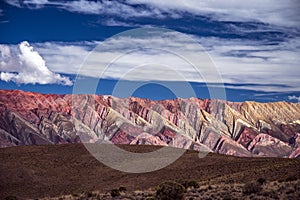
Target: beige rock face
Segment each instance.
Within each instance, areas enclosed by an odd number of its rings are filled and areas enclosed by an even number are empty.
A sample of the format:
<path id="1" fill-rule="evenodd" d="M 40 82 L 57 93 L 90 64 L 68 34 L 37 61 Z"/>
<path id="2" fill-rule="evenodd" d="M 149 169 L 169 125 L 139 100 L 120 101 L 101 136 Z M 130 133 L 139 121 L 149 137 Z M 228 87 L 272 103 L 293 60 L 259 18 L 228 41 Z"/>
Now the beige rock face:
<path id="1" fill-rule="evenodd" d="M 242 103 L 229 102 L 221 100 L 205 100 L 193 98 L 157 101 L 132 97 L 126 99 L 122 99 L 110 96 L 84 95 L 45 95 L 37 93 L 18 91 L 10 91 L 0 90 L 0 147 L 20 145 L 51 144 L 84 142 L 130 144 L 143 144 L 169 146 L 206 151 L 213 151 L 218 153 L 242 156 L 299 157 L 300 139 L 300 104 L 283 102 L 269 103 L 246 102 Z"/>

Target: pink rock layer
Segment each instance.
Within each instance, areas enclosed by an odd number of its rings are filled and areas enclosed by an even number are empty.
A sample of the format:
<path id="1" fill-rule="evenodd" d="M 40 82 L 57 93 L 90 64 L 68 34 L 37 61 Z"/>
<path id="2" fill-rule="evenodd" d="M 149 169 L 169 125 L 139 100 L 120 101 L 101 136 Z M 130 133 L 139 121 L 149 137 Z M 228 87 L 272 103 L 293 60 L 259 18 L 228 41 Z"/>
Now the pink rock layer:
<path id="1" fill-rule="evenodd" d="M 241 156 L 287 157 L 292 158 L 300 156 L 300 104 L 283 102 L 268 103 L 248 102 L 231 102 L 220 100 L 199 99 L 195 98 L 154 101 L 134 97 L 123 99 L 110 96 L 90 95 L 67 95 L 43 94 L 13 90 L 0 90 L 0 147 L 23 145 L 57 144 L 66 143 L 76 143 L 80 142 L 91 143 L 143 144 L 167 146 Z"/>

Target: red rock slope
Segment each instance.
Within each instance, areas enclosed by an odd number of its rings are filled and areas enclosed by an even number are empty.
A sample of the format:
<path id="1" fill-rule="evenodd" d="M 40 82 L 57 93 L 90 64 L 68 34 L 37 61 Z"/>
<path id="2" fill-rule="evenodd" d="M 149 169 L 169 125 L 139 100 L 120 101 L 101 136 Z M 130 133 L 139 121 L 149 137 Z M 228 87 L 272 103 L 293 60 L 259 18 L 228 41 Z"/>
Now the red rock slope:
<path id="1" fill-rule="evenodd" d="M 246 102 L 242 103 L 236 103 L 218 100 L 205 100 L 193 98 L 157 101 L 152 101 L 147 99 L 133 98 L 121 99 L 109 96 L 85 95 L 47 95 L 31 92 L 0 90 L 0 146 L 5 147 L 19 145 L 31 145 L 88 142 L 107 142 L 125 144 L 137 144 L 166 145 L 183 148 L 215 152 L 240 156 L 300 157 L 300 104 L 283 102 L 269 103 Z"/>

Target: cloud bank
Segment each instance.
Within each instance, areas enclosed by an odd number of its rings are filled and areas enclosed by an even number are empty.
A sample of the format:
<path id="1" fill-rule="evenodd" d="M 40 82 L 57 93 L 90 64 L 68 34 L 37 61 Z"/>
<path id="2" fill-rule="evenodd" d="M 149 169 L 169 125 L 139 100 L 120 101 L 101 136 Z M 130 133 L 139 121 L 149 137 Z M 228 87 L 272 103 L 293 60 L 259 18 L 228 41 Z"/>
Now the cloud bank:
<path id="1" fill-rule="evenodd" d="M 1 73 L 0 74 L 0 80 L 8 82 L 8 81 L 12 81 L 21 84 L 60 84 L 70 86 L 74 83 L 67 77 L 62 76 L 49 70 L 47 66 L 45 61 L 38 52 L 34 50 L 32 46 L 26 41 L 24 41 L 18 45 L 18 53 L 16 54 L 12 52 L 9 46 L 5 45 L 0 45 L 1 56 L 0 69 Z"/>
<path id="2" fill-rule="evenodd" d="M 71 84 L 65 77 L 55 78 L 54 74 L 44 73 L 47 69 L 45 62 L 49 65 L 48 71 L 53 71 L 57 73 L 72 74 L 77 74 L 85 60 L 86 57 L 94 47 L 101 44 L 101 51 L 94 52 L 95 61 L 85 62 L 86 70 L 81 73 L 86 76 L 98 78 L 96 71 L 105 69 L 122 51 L 124 53 L 134 45 L 141 47 L 138 51 L 132 52 L 121 59 L 109 70 L 101 77 L 111 79 L 120 79 L 128 70 L 140 65 L 150 63 L 167 63 L 170 68 L 183 75 L 187 81 L 200 82 L 206 81 L 194 75 L 194 70 L 177 57 L 168 52 L 154 51 L 143 49 L 154 45 L 158 47 L 167 45 L 182 52 L 182 56 L 187 53 L 191 56 L 197 57 L 199 52 L 195 52 L 195 44 L 187 43 L 187 41 L 176 38 L 172 34 L 166 33 L 157 37 L 149 37 L 145 39 L 135 37 L 117 37 L 105 42 L 101 41 L 68 43 L 60 42 L 35 43 L 35 56 L 40 58 L 34 60 L 34 65 L 21 56 L 16 59 L 11 59 L 11 50 L 15 48 L 13 45 L 1 45 L 1 52 L 2 59 L 1 70 L 8 73 L 3 73 L 1 80 L 12 80 L 26 82 L 17 76 L 12 72 L 17 72 L 21 73 L 21 66 L 26 66 L 26 72 L 31 72 L 34 68 L 28 68 L 28 65 L 33 66 L 37 69 L 39 75 L 33 77 L 43 79 L 38 82 L 46 81 L 64 84 Z M 224 83 L 230 83 L 229 88 L 235 88 L 271 92 L 300 91 L 300 82 L 299 78 L 300 70 L 299 66 L 300 60 L 299 54 L 300 42 L 300 38 L 289 38 L 282 42 L 276 45 L 258 41 L 239 39 L 230 40 L 214 37 L 200 37 L 191 35 L 187 35 L 195 40 L 196 44 L 200 44 L 209 55 L 213 61 L 222 78 Z M 142 80 L 150 74 L 152 74 L 152 80 L 177 81 L 175 77 L 163 72 L 149 66 L 138 73 L 132 73 L 124 78 L 135 81 Z M 25 48 L 31 49 L 30 52 L 34 50 L 24 43 Z M 208 78 L 207 82 L 213 82 L 216 80 Z M 41 78 L 43 76 L 52 78 Z"/>
<path id="3" fill-rule="evenodd" d="M 300 17 L 299 13 L 300 3 L 296 0 L 267 0 L 263 1 L 255 0 L 247 2 L 238 0 L 225 1 L 221 0 L 214 1 L 210 0 L 188 0 L 184 1 L 178 0 L 151 0 L 98 1 L 76 0 L 72 1 L 44 0 L 7 0 L 7 3 L 20 8 L 41 9 L 48 6 L 50 7 L 86 15 L 99 15 L 99 20 L 95 23 L 107 26 L 140 27 L 150 25 L 157 25 L 156 21 L 162 21 L 162 25 L 167 22 L 166 27 L 174 28 L 194 35 L 190 35 L 208 52 L 220 73 L 224 82 L 232 84 L 226 87 L 273 92 L 300 91 L 300 82 L 298 77 L 300 73 L 299 63 L 300 43 L 299 31 Z M 83 41 L 71 43 L 57 42 L 35 43 L 35 49 L 45 60 L 50 70 L 59 73 L 76 74 L 90 50 L 98 44 L 104 44 L 98 40 L 90 43 Z M 171 67 L 184 75 L 188 81 L 202 82 L 204 80 L 196 78 L 186 65 L 167 53 L 157 53 L 149 51 L 139 51 L 127 56 L 114 66 L 113 70 L 109 71 L 104 78 L 118 79 L 123 76 L 126 70 L 132 68 L 142 61 L 149 62 L 153 60 L 159 62 L 168 62 Z M 144 40 L 137 38 L 119 38 L 110 41 L 109 46 L 96 53 L 99 59 L 93 63 L 88 64 L 88 68 L 83 75 L 95 77 L 95 70 L 105 68 L 120 51 L 124 51 L 133 44 L 138 44 L 142 47 L 146 47 L 152 44 L 165 45 L 170 36 L 164 35 L 165 38 L 151 38 Z M 154 79 L 171 81 L 175 78 L 148 68 L 144 73 L 155 74 Z M 172 46 L 177 49 L 188 49 L 188 53 L 193 54 L 193 46 L 188 44 L 183 41 L 172 41 Z M 130 80 L 140 80 L 145 76 L 141 74 L 132 74 L 126 77 Z M 175 20 L 179 20 L 180 24 L 172 25 Z M 6 79 L 12 79 L 9 73 Z M 173 21 L 168 26 L 167 21 Z M 146 20 L 147 24 L 141 23 Z M 15 71 L 4 71 L 11 73 Z M 189 24 L 192 19 L 193 23 Z"/>

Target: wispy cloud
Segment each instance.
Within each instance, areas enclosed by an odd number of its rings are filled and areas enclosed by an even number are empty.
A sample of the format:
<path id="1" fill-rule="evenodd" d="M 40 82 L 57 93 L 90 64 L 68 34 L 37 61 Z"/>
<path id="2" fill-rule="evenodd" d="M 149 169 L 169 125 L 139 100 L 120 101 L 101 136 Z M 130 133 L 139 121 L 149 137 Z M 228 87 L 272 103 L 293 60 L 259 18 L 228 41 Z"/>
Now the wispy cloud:
<path id="1" fill-rule="evenodd" d="M 245 40 L 238 39 L 232 40 L 228 40 L 213 37 L 209 38 L 199 38 L 200 43 L 207 49 L 223 77 L 227 82 L 244 83 L 267 84 L 271 84 L 273 83 L 291 86 L 291 88 L 282 88 L 267 86 L 260 88 L 269 91 L 279 91 L 292 89 L 293 90 L 299 90 L 300 80 L 299 82 L 298 74 L 300 74 L 300 70 L 298 66 L 300 62 L 299 54 L 300 42 L 300 38 L 291 38 L 285 39 L 285 41 L 277 44 L 277 45 L 265 43 L 265 41 Z M 260 87 L 254 87 L 258 89 Z"/>
<path id="2" fill-rule="evenodd" d="M 97 24 L 101 24 L 105 26 L 112 26 L 129 27 L 135 28 L 139 27 L 143 27 L 148 28 L 153 26 L 149 24 L 146 25 L 134 22 L 126 22 L 124 19 L 123 21 L 112 18 L 108 18 L 110 19 L 102 19 L 96 22 Z"/>
<path id="3" fill-rule="evenodd" d="M 9 4 L 20 7 L 39 8 L 48 5 L 55 6 L 73 12 L 89 14 L 102 14 L 118 16 L 123 18 L 134 17 L 141 17 L 162 18 L 166 17 L 179 18 L 189 14 L 196 16 L 205 16 L 217 21 L 249 22 L 250 21 L 259 22 L 269 24 L 276 26 L 291 27 L 299 27 L 300 18 L 299 14 L 300 3 L 296 0 L 267 0 L 263 1 L 257 0 L 248 1 L 232 0 L 230 1 L 216 0 L 217 1 L 205 0 L 200 1 L 196 0 L 188 0 L 184 1 L 178 0 L 154 0 L 150 1 L 146 0 L 105 1 L 90 1 L 86 0 L 64 1 L 31 0 L 20 1 L 13 0 L 6 0 Z"/>
<path id="4" fill-rule="evenodd" d="M 34 84 L 38 83 L 41 84 L 52 84 L 73 85 L 72 81 L 68 78 L 60 75 L 49 70 L 44 59 L 40 55 L 28 42 L 25 41 L 19 44 L 18 53 L 12 52 L 10 47 L 5 45 L 0 45 L 1 58 L 0 69 L 0 80 L 8 82 L 8 81 L 12 81 L 21 84 L 29 84 L 27 83 Z"/>
<path id="5" fill-rule="evenodd" d="M 299 104 L 300 102 L 300 96 L 296 96 L 294 95 L 292 96 L 288 96 L 288 99 L 291 100 L 296 100 Z"/>
<path id="6" fill-rule="evenodd" d="M 268 0 L 264 1 L 256 0 L 246 2 L 238 0 L 225 1 L 219 0 L 214 1 L 208 0 L 196 1 L 198 0 L 189 0 L 185 1 L 177 0 L 167 0 L 163 1 L 159 0 L 154 0 L 150 1 L 144 0 L 129 0 L 130 3 L 134 4 L 144 4 L 152 6 L 160 9 L 166 12 L 177 12 L 178 15 L 182 15 L 185 13 L 190 13 L 194 15 L 209 16 L 215 20 L 220 21 L 234 21 L 238 22 L 253 21 L 261 22 L 275 25 L 284 26 L 298 26 L 300 17 L 298 13 L 300 4 L 298 1 L 290 0 L 285 1 L 277 0 Z"/>
<path id="7" fill-rule="evenodd" d="M 169 32 L 158 36 L 150 36 L 145 38 L 135 37 L 116 37 L 105 42 L 96 41 L 92 42 L 62 43 L 54 42 L 38 43 L 32 44 L 47 63 L 50 70 L 58 73 L 75 74 L 80 70 L 82 63 L 86 67 L 82 74 L 88 76 L 97 77 L 97 71 L 102 71 L 115 59 L 121 54 L 126 55 L 121 58 L 105 73 L 103 78 L 108 78 L 119 79 L 123 77 L 128 80 L 143 80 L 148 79 L 170 81 L 178 81 L 178 77 L 167 74 L 170 73 L 158 65 L 166 65 L 171 69 L 183 75 L 186 81 L 203 82 L 212 82 L 217 81 L 211 76 L 209 76 L 209 70 L 204 71 L 208 78 L 205 80 L 199 76 L 195 76 L 194 69 L 181 59 L 180 55 L 188 55 L 192 57 L 199 57 L 201 54 L 196 44 L 200 44 L 206 50 L 213 61 L 222 78 L 224 83 L 241 84 L 239 85 L 229 85 L 226 87 L 273 92 L 300 91 L 300 84 L 299 79 L 300 69 L 298 66 L 300 62 L 299 54 L 300 42 L 300 38 L 288 38 L 283 42 L 276 45 L 267 43 L 263 41 L 243 40 L 239 39 L 231 40 L 227 40 L 215 37 L 201 37 L 188 35 L 193 38 L 195 43 L 179 38 L 177 38 Z M 166 46 L 175 49 L 179 56 L 175 56 L 170 52 L 147 49 L 147 47 L 157 47 L 157 49 Z M 128 74 L 124 77 L 127 72 L 141 65 L 146 65 L 143 69 L 134 73 Z M 93 48 L 98 45 L 102 48 L 93 51 L 93 58 L 88 58 L 88 63 L 85 59 Z M 8 62 L 5 57 L 6 53 L 2 50 L 2 61 Z M 128 51 L 135 47 L 140 47 L 137 51 L 128 53 Z M 200 61 L 203 66 L 210 63 L 204 61 Z M 12 62 L 8 66 L 14 66 Z M 5 71 L 4 65 L 1 70 Z"/>
<path id="8" fill-rule="evenodd" d="M 61 9 L 64 9 L 73 12 L 87 14 L 101 14 L 119 16 L 124 18 L 133 17 L 159 17 L 157 18 L 163 17 L 162 13 L 156 8 L 137 7 L 124 1 L 90 1 L 86 0 L 64 1 L 58 1 L 36 0 L 28 0 L 24 1 L 12 0 L 14 1 L 7 0 L 6 2 L 14 6 L 20 7 L 24 7 L 36 9 L 37 8 L 41 8 L 48 5 L 55 6 Z"/>
<path id="9" fill-rule="evenodd" d="M 139 25 L 122 21 L 119 21 L 112 18 L 106 20 L 102 20 L 98 22 L 102 24 L 102 25 L 109 26 L 115 26 L 130 27 L 138 27 Z"/>
<path id="10" fill-rule="evenodd" d="M 20 8 L 25 6 L 31 9 L 38 9 L 44 7 L 44 5 L 45 5 L 49 3 L 48 0 L 6 0 L 7 3 L 16 7 L 19 7 Z"/>

